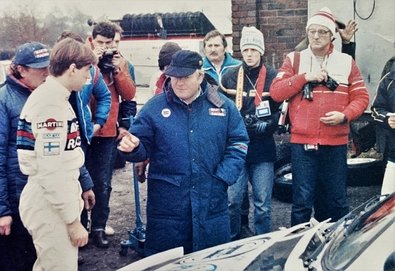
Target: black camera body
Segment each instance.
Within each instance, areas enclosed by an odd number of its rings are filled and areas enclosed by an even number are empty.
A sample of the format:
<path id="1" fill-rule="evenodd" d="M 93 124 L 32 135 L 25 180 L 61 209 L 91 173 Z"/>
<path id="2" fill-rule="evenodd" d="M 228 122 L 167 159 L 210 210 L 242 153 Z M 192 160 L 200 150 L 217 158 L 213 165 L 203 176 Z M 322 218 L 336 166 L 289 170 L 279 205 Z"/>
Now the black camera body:
<path id="1" fill-rule="evenodd" d="M 272 117 L 268 117 L 263 119 L 258 117 L 255 115 L 250 115 L 248 114 L 244 116 L 244 121 L 246 129 L 250 137 L 251 136 L 258 137 L 263 135 L 265 134 L 269 134 L 274 133 L 274 132 L 277 128 L 277 120 L 275 121 L 272 120 Z"/>
<path id="2" fill-rule="evenodd" d="M 105 50 L 99 61 L 98 66 L 99 67 L 101 72 L 105 74 L 106 74 L 110 73 L 114 71 L 116 67 L 112 64 L 113 57 L 116 53 L 117 55 L 117 49 L 113 48 L 112 48 Z"/>
<path id="3" fill-rule="evenodd" d="M 244 118 L 244 122 L 247 129 L 250 128 L 251 128 L 258 122 L 258 118 L 254 115 L 246 115 Z"/>
<path id="4" fill-rule="evenodd" d="M 332 91 L 335 91 L 336 89 L 339 85 L 339 83 L 331 77 L 329 75 L 328 78 L 326 82 L 324 82 L 324 85 Z"/>
<path id="5" fill-rule="evenodd" d="M 319 85 L 323 85 L 332 91 L 335 91 L 339 84 L 338 82 L 328 75 L 328 77 L 327 81 L 322 81 L 320 82 L 316 81 L 312 81 L 304 85 L 303 90 L 303 98 L 308 99 L 306 100 L 312 101 L 313 99 L 313 89 Z"/>

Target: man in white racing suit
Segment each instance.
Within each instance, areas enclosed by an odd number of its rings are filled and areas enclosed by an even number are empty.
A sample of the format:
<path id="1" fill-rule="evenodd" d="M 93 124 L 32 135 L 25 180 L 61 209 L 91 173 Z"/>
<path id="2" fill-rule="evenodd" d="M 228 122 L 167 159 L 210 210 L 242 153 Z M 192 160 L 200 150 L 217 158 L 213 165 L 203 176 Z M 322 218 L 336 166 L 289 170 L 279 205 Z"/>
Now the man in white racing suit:
<path id="1" fill-rule="evenodd" d="M 21 170 L 24 174 L 28 175 L 28 181 L 21 195 L 19 210 L 22 221 L 32 236 L 37 254 L 37 259 L 32 270 L 77 270 L 78 247 L 84 246 L 88 241 L 88 233 L 80 222 L 80 214 L 83 207 L 83 202 L 81 198 L 81 188 L 78 181 L 79 169 L 84 164 L 84 155 L 80 145 L 80 139 L 77 118 L 68 100 L 72 91 L 81 89 L 85 82 L 90 79 L 89 69 L 91 64 L 95 64 L 97 60 L 92 51 L 82 44 L 68 37 L 54 46 L 50 56 L 50 75 L 45 82 L 30 95 L 21 113 L 17 133 L 17 140 L 18 158 Z"/>

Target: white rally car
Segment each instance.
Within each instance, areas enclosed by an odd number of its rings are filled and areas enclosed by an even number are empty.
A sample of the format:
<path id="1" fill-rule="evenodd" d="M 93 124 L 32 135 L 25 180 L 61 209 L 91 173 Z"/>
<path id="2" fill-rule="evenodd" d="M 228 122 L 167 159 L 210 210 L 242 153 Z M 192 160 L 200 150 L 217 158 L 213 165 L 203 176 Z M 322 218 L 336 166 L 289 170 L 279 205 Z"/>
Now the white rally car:
<path id="1" fill-rule="evenodd" d="M 203 270 L 207 271 L 222 270 L 230 271 L 251 270 L 277 271 L 282 270 L 289 271 L 326 270 L 351 270 L 360 271 L 393 270 L 395 263 L 395 193 L 390 195 L 374 197 L 352 211 L 336 223 L 312 221 L 285 229 L 232 242 L 184 255 L 182 248 L 178 248 L 154 255 L 133 263 L 118 270 L 120 271 L 151 270 L 165 271 L 186 270 Z"/>

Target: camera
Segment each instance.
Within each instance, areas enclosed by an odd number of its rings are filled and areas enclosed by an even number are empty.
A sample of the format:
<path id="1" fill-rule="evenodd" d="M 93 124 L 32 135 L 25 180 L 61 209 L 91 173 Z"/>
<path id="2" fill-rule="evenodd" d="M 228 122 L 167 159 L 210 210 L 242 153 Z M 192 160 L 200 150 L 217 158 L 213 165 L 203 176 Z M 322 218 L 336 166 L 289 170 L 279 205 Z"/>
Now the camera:
<path id="1" fill-rule="evenodd" d="M 321 85 L 323 85 L 332 91 L 335 91 L 339 84 L 338 82 L 328 75 L 328 79 L 325 81 L 320 82 L 316 81 L 312 81 L 304 85 L 303 90 L 303 98 L 308 99 L 306 100 L 312 101 L 313 99 L 313 90 L 316 86 Z"/>
<path id="2" fill-rule="evenodd" d="M 250 115 L 248 114 L 244 116 L 244 122 L 249 136 L 259 136 L 264 134 L 273 133 L 274 131 L 277 127 L 277 123 L 273 123 L 273 119 L 272 121 L 271 118 L 261 119 L 259 118 L 255 115 Z"/>
<path id="3" fill-rule="evenodd" d="M 247 129 L 252 127 L 256 122 L 257 124 L 258 118 L 256 116 L 252 115 L 246 115 L 244 118 L 244 122 Z"/>
<path id="4" fill-rule="evenodd" d="M 117 53 L 117 49 L 115 48 L 110 48 L 105 51 L 99 61 L 98 66 L 99 67 L 101 72 L 105 74 L 106 74 L 110 73 L 114 71 L 116 67 L 112 64 L 113 56 Z"/>
<path id="5" fill-rule="evenodd" d="M 336 89 L 339 85 L 339 83 L 331 77 L 329 75 L 327 81 L 323 84 L 332 91 L 336 90 Z"/>

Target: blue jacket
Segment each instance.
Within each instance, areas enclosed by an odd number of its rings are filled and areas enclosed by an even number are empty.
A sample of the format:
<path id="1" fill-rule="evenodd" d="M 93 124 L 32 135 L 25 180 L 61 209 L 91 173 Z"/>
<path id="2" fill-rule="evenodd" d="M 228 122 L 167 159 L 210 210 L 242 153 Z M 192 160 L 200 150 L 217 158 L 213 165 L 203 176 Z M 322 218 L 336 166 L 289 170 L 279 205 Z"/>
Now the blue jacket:
<path id="1" fill-rule="evenodd" d="M 150 158 L 148 180 L 147 225 L 145 248 L 147 255 L 162 251 L 179 246 L 183 246 L 186 253 L 202 249 L 230 241 L 230 224 L 228 210 L 227 188 L 236 181 L 245 162 L 248 140 L 247 133 L 242 119 L 233 102 L 218 92 L 216 88 L 204 82 L 202 86 L 202 94 L 188 106 L 173 94 L 169 81 L 166 81 L 163 94 L 155 96 L 144 105 L 129 131 L 140 139 L 140 144 L 136 150 L 130 153 L 122 153 L 127 160 L 137 162 Z"/>
<path id="2" fill-rule="evenodd" d="M 242 62 L 239 60 L 233 58 L 230 54 L 231 53 L 226 52 L 225 55 L 224 61 L 221 68 L 220 72 L 218 73 L 213 65 L 207 57 L 204 57 L 203 61 L 203 65 L 202 67 L 205 71 L 205 73 L 209 75 L 211 77 L 218 83 L 222 82 L 221 81 L 222 76 L 227 69 L 233 67 L 239 66 Z"/>
<path id="3" fill-rule="evenodd" d="M 106 83 L 104 82 L 103 77 L 98 68 L 91 66 L 90 71 L 91 76 L 91 80 L 84 85 L 81 91 L 77 92 L 73 92 L 70 98 L 70 102 L 78 117 L 80 126 L 81 136 L 89 145 L 93 135 L 93 125 L 96 124 L 103 126 L 107 120 L 110 109 L 111 101 L 111 94 L 107 87 Z M 90 109 L 89 102 L 92 96 L 96 99 L 95 118 L 96 119 L 92 120 L 92 113 Z"/>
<path id="4" fill-rule="evenodd" d="M 17 127 L 20 113 L 25 103 L 31 92 L 28 88 L 20 84 L 18 80 L 11 76 L 7 76 L 5 84 L 0 89 L 0 173 L 0 216 L 4 216 L 19 213 L 18 208 L 20 195 L 27 181 L 27 176 L 23 174 L 20 170 L 17 157 L 16 140 Z"/>

